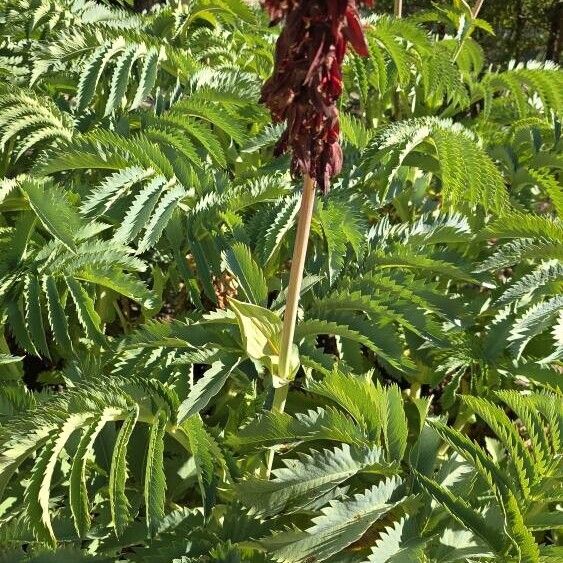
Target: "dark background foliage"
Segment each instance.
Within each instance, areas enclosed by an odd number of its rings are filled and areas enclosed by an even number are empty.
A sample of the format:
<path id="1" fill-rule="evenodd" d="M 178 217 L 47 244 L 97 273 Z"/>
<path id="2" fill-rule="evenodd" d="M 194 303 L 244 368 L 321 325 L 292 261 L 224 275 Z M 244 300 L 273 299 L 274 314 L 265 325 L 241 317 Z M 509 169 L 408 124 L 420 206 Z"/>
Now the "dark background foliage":
<path id="1" fill-rule="evenodd" d="M 495 37 L 481 32 L 481 38 L 477 33 L 474 37 L 480 41 L 486 52 L 487 60 L 493 63 L 499 63 L 512 59 L 549 59 L 558 62 L 561 51 L 561 37 L 563 18 L 563 2 L 559 0 L 485 0 L 479 16 L 489 22 L 495 31 Z M 449 2 L 439 1 L 433 3 L 427 0 L 403 0 L 403 15 L 410 15 L 430 8 L 434 5 L 440 7 L 449 5 Z M 379 0 L 378 4 L 379 10 L 393 12 L 395 0 Z"/>

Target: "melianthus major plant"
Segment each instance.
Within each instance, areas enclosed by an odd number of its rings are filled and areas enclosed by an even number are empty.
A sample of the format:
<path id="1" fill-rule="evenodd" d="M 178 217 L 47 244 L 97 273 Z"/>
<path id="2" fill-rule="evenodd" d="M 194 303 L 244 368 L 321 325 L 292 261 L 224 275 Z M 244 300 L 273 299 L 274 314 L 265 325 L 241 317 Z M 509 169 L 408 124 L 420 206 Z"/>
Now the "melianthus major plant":
<path id="1" fill-rule="evenodd" d="M 273 154 L 282 131 L 258 102 L 262 85 L 271 72 L 277 33 L 257 12 L 236 0 L 204 0 L 160 6 L 144 16 L 93 2 L 19 0 L 2 4 L 0 131 L 2 179 L 0 187 L 0 308 L 5 325 L 0 352 L 0 540 L 5 561 L 462 561 L 557 561 L 561 556 L 561 247 L 561 71 L 549 63 L 510 64 L 489 69 L 471 32 L 488 27 L 461 1 L 404 20 L 362 10 L 368 57 L 350 50 L 343 61 L 343 95 L 338 102 L 344 163 L 328 194 L 315 201 L 294 339 L 296 349 L 284 412 L 273 408 L 272 378 L 278 368 L 301 187 L 291 182 L 287 157 Z"/>

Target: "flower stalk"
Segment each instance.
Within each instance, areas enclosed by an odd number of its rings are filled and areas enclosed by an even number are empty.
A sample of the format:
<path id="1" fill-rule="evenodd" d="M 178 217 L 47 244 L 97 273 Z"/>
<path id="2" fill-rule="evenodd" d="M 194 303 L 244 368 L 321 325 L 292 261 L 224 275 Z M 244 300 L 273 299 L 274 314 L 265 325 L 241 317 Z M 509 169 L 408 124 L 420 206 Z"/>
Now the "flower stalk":
<path id="1" fill-rule="evenodd" d="M 400 18 L 402 18 L 403 10 L 403 0 L 394 0 L 394 13 L 395 17 Z"/>
<path id="2" fill-rule="evenodd" d="M 315 182 L 309 175 L 305 174 L 295 242 L 291 266 L 290 275 L 282 328 L 279 361 L 279 377 L 284 381 L 288 381 L 290 377 L 291 363 L 291 358 L 297 318 L 299 302 L 312 218 L 314 207 L 316 188 Z M 289 381 L 279 387 L 275 388 L 271 408 L 271 412 L 283 412 L 289 389 Z M 269 478 L 274 458 L 274 450 L 269 450 L 267 455 L 265 477 Z"/>
<path id="3" fill-rule="evenodd" d="M 282 330 L 279 363 L 279 374 L 282 379 L 287 379 L 290 375 L 290 360 L 295 330 L 299 301 L 311 224 L 314 206 L 316 186 L 312 178 L 306 174 L 304 179 L 301 203 L 299 214 L 297 230 L 291 266 L 287 297 Z"/>
<path id="4" fill-rule="evenodd" d="M 360 56 L 368 56 L 368 48 L 360 21 L 357 4 L 371 5 L 373 0 L 262 0 L 262 4 L 268 13 L 273 25 L 283 20 L 285 24 L 277 41 L 273 74 L 263 86 L 261 100 L 269 109 L 275 123 L 286 122 L 286 128 L 276 146 L 275 155 L 290 151 L 292 155 L 291 171 L 294 176 L 303 176 L 304 182 L 282 330 L 277 377 L 282 385 L 274 389 L 271 411 L 284 411 L 290 381 L 293 375 L 291 365 L 293 343 L 316 189 L 328 192 L 331 178 L 341 171 L 343 156 L 339 142 L 340 134 L 339 114 L 336 104 L 342 92 L 342 63 L 349 43 Z M 262 476 L 269 477 L 273 461 L 273 450 L 269 450 Z"/>
<path id="5" fill-rule="evenodd" d="M 477 1 L 472 11 L 473 20 L 474 18 L 475 20 L 478 16 L 484 3 L 484 0 L 477 0 Z"/>

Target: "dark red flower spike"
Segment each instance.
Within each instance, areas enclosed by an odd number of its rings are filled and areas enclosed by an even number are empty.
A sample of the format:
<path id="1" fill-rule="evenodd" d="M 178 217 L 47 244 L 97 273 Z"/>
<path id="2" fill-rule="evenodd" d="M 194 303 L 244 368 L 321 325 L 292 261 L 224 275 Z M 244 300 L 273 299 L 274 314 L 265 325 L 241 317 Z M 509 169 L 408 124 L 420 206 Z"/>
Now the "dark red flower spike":
<path id="1" fill-rule="evenodd" d="M 356 1 L 352 0 L 262 0 L 262 5 L 267 11 L 273 25 L 285 18 L 285 25 L 277 42 L 274 71 L 263 87 L 261 100 L 270 109 L 274 122 L 287 122 L 287 127 L 276 147 L 276 155 L 292 150 L 292 174 L 308 174 L 327 193 L 331 177 L 340 172 L 342 165 L 342 151 L 339 143 L 340 131 L 338 113 L 336 103 L 342 92 L 342 64 L 348 42 L 360 56 L 368 56 L 368 51 L 356 4 L 372 5 L 373 0 Z"/>

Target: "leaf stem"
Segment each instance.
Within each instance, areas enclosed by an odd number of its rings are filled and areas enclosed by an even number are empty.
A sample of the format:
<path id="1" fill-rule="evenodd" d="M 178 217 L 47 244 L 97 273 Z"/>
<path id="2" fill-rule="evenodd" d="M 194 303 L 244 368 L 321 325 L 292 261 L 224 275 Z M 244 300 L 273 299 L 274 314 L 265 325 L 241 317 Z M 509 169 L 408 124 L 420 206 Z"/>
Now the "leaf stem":
<path id="1" fill-rule="evenodd" d="M 455 430 L 462 432 L 466 424 L 470 421 L 473 414 L 469 409 L 462 408 L 458 414 L 456 418 L 452 427 Z M 446 454 L 450 446 L 446 441 L 440 447 L 437 452 L 438 457 L 444 457 Z"/>
<path id="2" fill-rule="evenodd" d="M 474 22 L 477 18 L 479 14 L 484 3 L 484 0 L 478 0 L 473 8 L 474 9 L 470 9 L 471 21 L 471 27 L 474 27 Z M 460 41 L 453 58 L 453 62 L 456 62 L 461 52 L 467 36 L 468 35 L 464 34 L 460 39 Z"/>
<path id="3" fill-rule="evenodd" d="M 290 376 L 292 350 L 304 269 L 314 205 L 316 188 L 314 180 L 309 176 L 305 174 L 296 236 L 291 267 L 281 338 L 278 376 L 283 380 L 287 380 Z M 283 412 L 288 392 L 289 384 L 287 383 L 275 389 L 271 408 L 271 412 Z M 273 462 L 274 449 L 268 451 L 264 476 L 269 478 Z"/>

